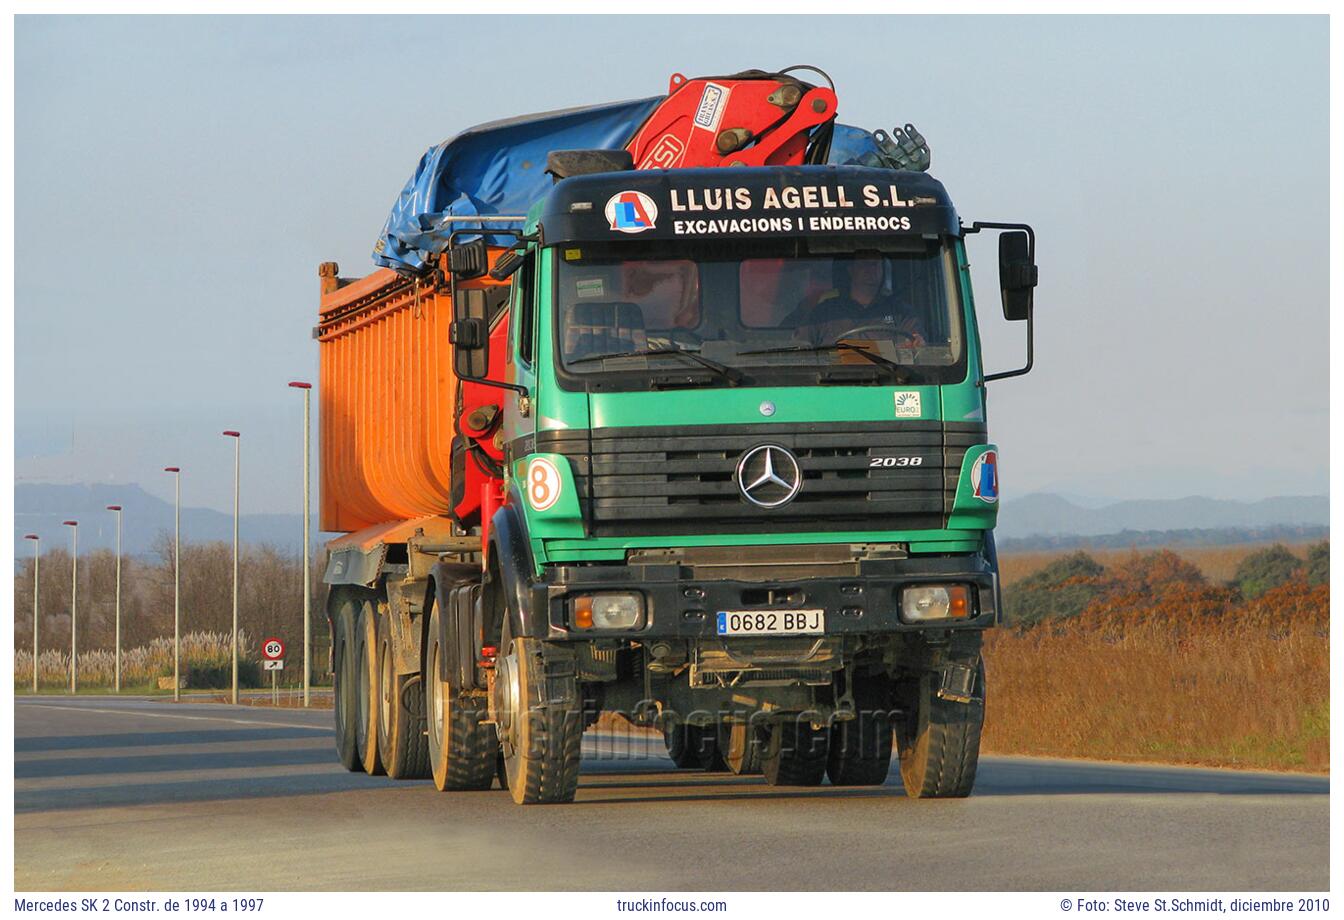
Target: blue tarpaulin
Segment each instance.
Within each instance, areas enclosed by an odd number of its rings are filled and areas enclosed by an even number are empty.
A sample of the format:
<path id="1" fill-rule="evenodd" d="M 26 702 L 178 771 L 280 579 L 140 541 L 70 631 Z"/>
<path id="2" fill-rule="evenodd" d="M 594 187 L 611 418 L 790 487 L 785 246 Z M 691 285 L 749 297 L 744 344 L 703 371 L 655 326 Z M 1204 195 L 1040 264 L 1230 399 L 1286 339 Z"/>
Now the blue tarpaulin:
<path id="1" fill-rule="evenodd" d="M 476 126 L 430 149 L 422 158 L 415 173 L 402 190 L 375 245 L 374 261 L 382 266 L 404 271 L 421 272 L 432 260 L 432 255 L 445 249 L 452 230 L 481 225 L 458 221 L 444 221 L 448 217 L 487 215 L 523 215 L 534 202 L 544 196 L 553 179 L 545 173 L 547 154 L 554 149 L 622 149 L 650 114 L 666 98 L 662 96 L 520 117 Z M 514 241 L 510 236 L 491 241 L 504 246 Z"/>
<path id="2" fill-rule="evenodd" d="M 474 127 L 430 149 L 422 158 L 414 174 L 402 190 L 378 238 L 373 255 L 376 264 L 404 272 L 421 273 L 447 245 L 449 234 L 460 229 L 481 229 L 483 225 L 449 218 L 497 215 L 524 215 L 532 204 L 545 195 L 553 179 L 545 173 L 547 154 L 554 149 L 622 149 L 665 97 L 658 97 L 518 117 Z M 871 134 L 858 128 L 836 124 L 829 162 L 839 165 L 859 164 L 863 155 L 877 151 Z M 503 234 L 490 239 L 496 245 L 509 245 L 515 238 Z"/>

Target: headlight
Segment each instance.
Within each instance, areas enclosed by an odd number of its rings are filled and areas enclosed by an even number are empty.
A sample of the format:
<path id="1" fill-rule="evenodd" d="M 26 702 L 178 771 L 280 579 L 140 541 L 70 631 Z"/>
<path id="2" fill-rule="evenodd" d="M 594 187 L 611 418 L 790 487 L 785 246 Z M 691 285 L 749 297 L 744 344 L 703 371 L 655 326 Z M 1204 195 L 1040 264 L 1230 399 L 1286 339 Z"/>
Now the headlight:
<path id="1" fill-rule="evenodd" d="M 969 589 L 962 585 L 921 585 L 903 589 L 901 601 L 901 618 L 908 623 L 917 623 L 935 620 L 965 618 L 970 615 Z"/>
<path id="2" fill-rule="evenodd" d="M 573 603 L 573 626 L 583 629 L 630 629 L 641 625 L 643 618 L 643 596 L 637 593 L 602 593 L 576 597 Z"/>

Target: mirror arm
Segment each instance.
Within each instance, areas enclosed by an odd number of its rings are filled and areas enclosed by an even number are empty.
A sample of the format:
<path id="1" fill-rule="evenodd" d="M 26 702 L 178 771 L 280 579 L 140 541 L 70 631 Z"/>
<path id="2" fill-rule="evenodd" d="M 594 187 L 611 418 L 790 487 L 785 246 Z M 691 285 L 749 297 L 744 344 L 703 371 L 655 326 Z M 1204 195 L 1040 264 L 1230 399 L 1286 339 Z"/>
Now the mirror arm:
<path id="1" fill-rule="evenodd" d="M 1027 347 L 1026 362 L 1024 366 L 1015 370 L 984 375 L 977 385 L 982 387 L 990 381 L 1025 375 L 1033 368 L 1034 362 L 1034 303 L 1027 311 Z M 1029 241 L 1028 256 L 1030 264 L 1035 265 L 1035 235 L 1032 226 L 1022 223 L 976 221 L 969 227 L 962 227 L 963 236 L 980 232 L 985 229 L 1020 230 L 1027 232 Z"/>
<path id="2" fill-rule="evenodd" d="M 525 398 L 530 395 L 526 386 L 480 377 L 459 376 L 456 380 L 512 391 Z M 520 230 L 505 228 L 498 228 L 489 232 L 511 235 L 518 239 L 518 242 L 507 248 L 511 251 L 526 247 L 528 242 L 537 238 L 538 234 L 527 235 Z M 467 229 L 463 228 L 450 231 L 448 243 L 451 248 L 458 234 L 483 234 L 483 229 Z M 450 303 L 456 306 L 456 280 L 453 274 L 449 273 L 449 287 L 448 294 Z M 487 330 L 486 341 L 482 347 L 489 349 L 489 330 Z"/>
<path id="3" fill-rule="evenodd" d="M 460 382 L 468 382 L 513 391 L 524 397 L 528 396 L 529 392 L 526 386 L 485 378 L 458 376 L 457 379 Z"/>
<path id="4" fill-rule="evenodd" d="M 1027 319 L 1027 343 L 1026 362 L 1024 366 L 1015 370 L 984 375 L 979 383 L 982 387 L 990 381 L 1025 375 L 1032 369 L 1034 362 L 1034 306 L 1028 308 Z"/>

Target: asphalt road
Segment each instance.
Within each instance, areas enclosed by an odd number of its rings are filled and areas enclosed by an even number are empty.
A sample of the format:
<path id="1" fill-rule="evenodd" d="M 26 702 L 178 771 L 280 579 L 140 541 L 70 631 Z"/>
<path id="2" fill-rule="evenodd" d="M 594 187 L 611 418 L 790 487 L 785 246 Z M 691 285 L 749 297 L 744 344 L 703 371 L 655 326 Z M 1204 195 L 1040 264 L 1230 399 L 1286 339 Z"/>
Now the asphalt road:
<path id="1" fill-rule="evenodd" d="M 1318 890 L 1328 888 L 1328 778 L 1002 757 L 984 757 L 974 796 L 960 801 L 910 801 L 902 795 L 897 777 L 875 789 L 774 789 L 759 778 L 675 771 L 659 741 L 589 735 L 579 796 L 574 805 L 521 808 L 502 791 L 441 794 L 427 781 L 393 781 L 345 772 L 334 760 L 329 710 L 296 711 L 106 698 L 18 698 L 15 711 L 15 886 L 21 891 L 149 889 L 182 891 L 581 889 L 647 892 L 667 890 Z"/>

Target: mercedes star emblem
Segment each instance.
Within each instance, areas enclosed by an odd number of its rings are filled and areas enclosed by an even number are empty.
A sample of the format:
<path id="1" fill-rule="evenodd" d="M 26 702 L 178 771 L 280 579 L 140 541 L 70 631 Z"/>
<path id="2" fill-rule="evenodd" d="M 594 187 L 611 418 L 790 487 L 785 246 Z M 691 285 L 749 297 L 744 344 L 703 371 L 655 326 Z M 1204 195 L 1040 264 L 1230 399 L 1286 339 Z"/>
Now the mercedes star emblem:
<path id="1" fill-rule="evenodd" d="M 763 445 L 751 449 L 743 455 L 737 466 L 736 478 L 740 491 L 749 502 L 761 508 L 774 508 L 784 505 L 795 497 L 801 488 L 803 478 L 797 459 L 788 449 L 775 445 Z"/>

